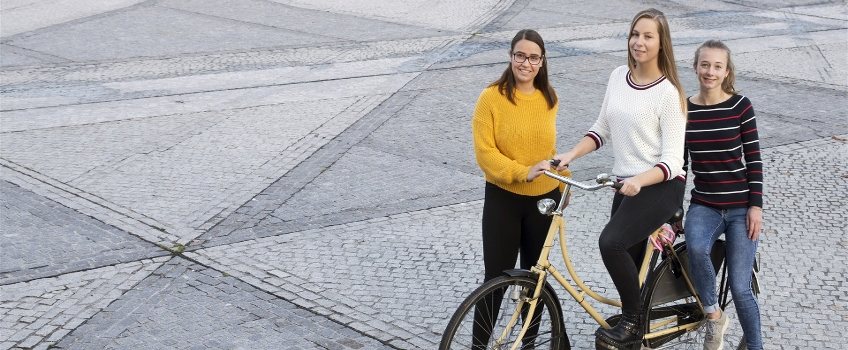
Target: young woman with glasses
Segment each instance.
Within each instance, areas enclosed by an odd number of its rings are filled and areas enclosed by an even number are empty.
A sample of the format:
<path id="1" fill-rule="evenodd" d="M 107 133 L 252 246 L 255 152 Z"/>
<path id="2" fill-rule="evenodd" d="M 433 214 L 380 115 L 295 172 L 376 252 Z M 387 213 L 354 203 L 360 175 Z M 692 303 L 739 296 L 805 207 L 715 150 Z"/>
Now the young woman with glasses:
<path id="1" fill-rule="evenodd" d="M 644 333 L 637 266 L 649 235 L 671 217 L 681 205 L 685 187 L 685 173 L 682 168 L 686 122 L 686 96 L 677 74 L 668 23 L 663 13 L 655 9 L 648 9 L 638 13 L 632 20 L 629 33 L 627 65 L 616 68 L 611 74 L 599 117 L 583 139 L 568 152 L 555 156 L 560 162 L 558 170 L 565 169 L 569 163 L 609 143 L 613 144 L 614 163 L 612 171 L 624 185 L 614 196 L 610 219 L 600 235 L 599 244 L 602 259 L 618 292 L 622 305 L 622 318 L 612 329 L 599 328 L 596 332 L 596 349 L 622 349 L 639 348 Z"/>
<path id="2" fill-rule="evenodd" d="M 541 175 L 552 167 L 548 161 L 556 154 L 556 116 L 558 108 L 558 97 L 549 83 L 544 43 L 541 36 L 534 30 L 525 29 L 518 32 L 512 40 L 508 58 L 508 65 L 499 79 L 492 83 L 479 95 L 472 123 L 475 157 L 486 179 L 482 221 L 483 254 L 486 281 L 502 275 L 504 270 L 513 269 L 520 251 L 520 268 L 529 269 L 539 257 L 552 218 L 537 213 L 536 202 L 544 197 L 558 200 L 563 189 L 559 181 Z M 483 347 L 490 337 L 491 327 L 477 321 L 478 326 L 474 330 L 474 347 Z M 568 169 L 559 173 L 570 177 Z M 484 315 L 476 314 L 475 318 L 483 319 Z M 529 333 L 524 339 L 532 339 L 533 335 Z"/>

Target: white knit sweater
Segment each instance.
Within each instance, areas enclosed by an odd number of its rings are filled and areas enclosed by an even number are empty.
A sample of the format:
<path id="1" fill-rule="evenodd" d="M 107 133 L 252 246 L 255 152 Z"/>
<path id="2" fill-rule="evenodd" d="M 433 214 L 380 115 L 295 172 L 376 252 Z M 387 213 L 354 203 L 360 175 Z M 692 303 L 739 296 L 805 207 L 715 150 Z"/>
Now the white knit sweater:
<path id="1" fill-rule="evenodd" d="M 674 85 L 663 76 L 655 82 L 645 85 L 637 85 L 630 78 L 630 69 L 626 65 L 616 68 L 611 74 L 599 117 L 586 135 L 594 139 L 598 149 L 608 142 L 613 144 L 614 165 L 612 170 L 614 174 L 620 178 L 635 176 L 656 166 L 663 170 L 666 180 L 678 177 L 685 179 L 685 173 L 682 169 L 686 126 L 686 120 L 680 105 L 678 92 Z"/>

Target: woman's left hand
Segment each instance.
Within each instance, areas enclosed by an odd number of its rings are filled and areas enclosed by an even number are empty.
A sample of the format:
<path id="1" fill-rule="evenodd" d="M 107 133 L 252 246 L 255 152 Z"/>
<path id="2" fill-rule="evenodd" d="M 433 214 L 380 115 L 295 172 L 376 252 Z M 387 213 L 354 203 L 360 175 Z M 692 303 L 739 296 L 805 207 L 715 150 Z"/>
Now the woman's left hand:
<path id="1" fill-rule="evenodd" d="M 761 230 L 763 218 L 762 217 L 762 208 L 757 206 L 751 206 L 748 210 L 746 219 L 746 223 L 748 230 L 748 238 L 753 241 L 757 240 Z"/>

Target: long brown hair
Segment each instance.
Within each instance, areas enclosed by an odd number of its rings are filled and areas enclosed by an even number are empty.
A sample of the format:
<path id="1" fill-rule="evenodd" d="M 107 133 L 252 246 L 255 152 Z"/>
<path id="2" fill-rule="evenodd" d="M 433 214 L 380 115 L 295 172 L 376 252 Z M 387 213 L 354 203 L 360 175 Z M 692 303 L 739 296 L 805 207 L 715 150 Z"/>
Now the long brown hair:
<path id="1" fill-rule="evenodd" d="M 649 8 L 638 13 L 632 20 L 628 37 L 633 31 L 637 21 L 643 18 L 648 18 L 654 20 L 657 24 L 660 41 L 660 49 L 658 63 L 659 68 L 663 74 L 676 88 L 678 92 L 682 112 L 685 117 L 687 114 L 687 98 L 677 72 L 669 26 L 665 15 L 660 11 L 653 8 Z M 636 66 L 636 62 L 630 49 L 628 40 L 628 66 L 632 72 Z"/>
<path id="2" fill-rule="evenodd" d="M 728 73 L 721 85 L 722 90 L 726 93 L 732 95 L 741 92 L 740 90 L 736 90 L 734 86 L 735 80 L 735 67 L 731 58 L 731 52 L 724 42 L 718 39 L 709 39 L 703 43 L 696 49 L 695 54 L 693 67 L 697 70 L 699 57 L 701 50 L 705 48 L 721 49 L 725 51 L 727 57 L 726 68 Z"/>
<path id="3" fill-rule="evenodd" d="M 499 92 L 507 98 L 511 103 L 516 104 L 514 99 L 515 79 L 512 69 L 512 53 L 517 43 L 521 40 L 528 40 L 535 43 L 541 48 L 542 54 L 542 61 L 533 82 L 534 87 L 542 92 L 547 102 L 549 109 L 551 109 L 557 104 L 558 99 L 554 89 L 549 83 L 544 42 L 540 34 L 534 30 L 530 29 L 523 29 L 518 32 L 512 40 L 509 53 L 510 55 L 508 66 L 502 74 L 500 78 L 488 86 L 498 86 Z"/>

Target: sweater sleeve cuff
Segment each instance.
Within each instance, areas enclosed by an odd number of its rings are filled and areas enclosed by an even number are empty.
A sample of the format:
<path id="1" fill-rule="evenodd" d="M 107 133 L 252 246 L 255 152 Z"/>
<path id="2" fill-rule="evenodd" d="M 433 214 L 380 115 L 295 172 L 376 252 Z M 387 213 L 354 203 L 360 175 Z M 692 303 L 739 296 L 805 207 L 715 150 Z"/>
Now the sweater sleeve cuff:
<path id="1" fill-rule="evenodd" d="M 602 147 L 603 145 L 603 140 L 600 136 L 600 135 L 593 131 L 589 131 L 585 136 L 589 137 L 594 141 L 596 146 L 596 150 Z"/>
<path id="2" fill-rule="evenodd" d="M 763 203 L 762 194 L 757 192 L 751 192 L 749 196 L 749 204 L 748 202 L 749 207 L 752 206 L 757 206 L 762 208 L 763 207 Z"/>
<path id="3" fill-rule="evenodd" d="M 666 164 L 662 162 L 659 163 L 654 166 L 658 168 L 663 172 L 664 180 L 664 181 L 668 181 L 672 178 L 669 166 Z"/>
<path id="4" fill-rule="evenodd" d="M 529 183 L 534 181 L 532 180 L 527 181 L 527 177 L 531 168 L 532 167 L 526 166 L 520 166 L 517 170 L 513 175 L 513 177 L 512 181 L 518 182 L 522 182 Z"/>

